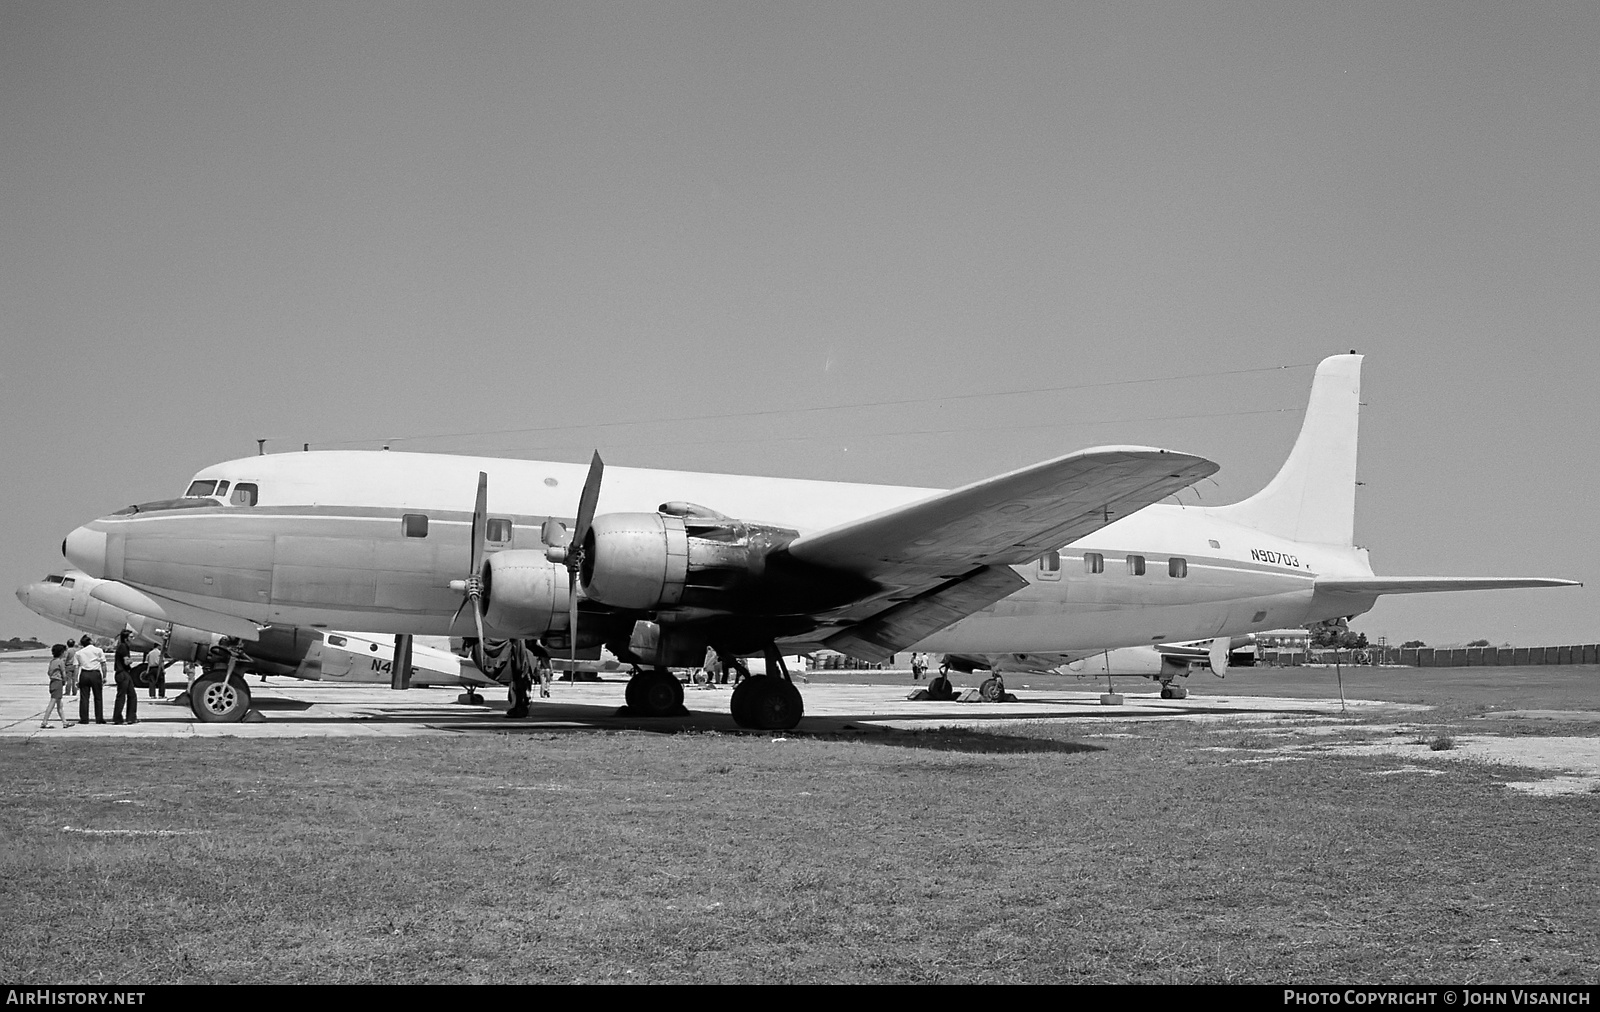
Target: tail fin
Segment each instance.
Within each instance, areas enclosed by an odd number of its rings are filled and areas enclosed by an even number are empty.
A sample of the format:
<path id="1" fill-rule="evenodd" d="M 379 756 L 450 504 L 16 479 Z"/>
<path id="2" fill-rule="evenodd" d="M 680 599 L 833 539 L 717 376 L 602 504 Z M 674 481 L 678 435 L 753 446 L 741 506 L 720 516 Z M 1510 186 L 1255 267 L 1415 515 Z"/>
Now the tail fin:
<path id="1" fill-rule="evenodd" d="M 1353 545 L 1361 355 L 1353 354 L 1325 358 L 1317 368 L 1301 431 L 1283 468 L 1263 490 L 1242 502 L 1215 508 L 1214 512 L 1223 519 L 1291 540 L 1345 546 Z"/>

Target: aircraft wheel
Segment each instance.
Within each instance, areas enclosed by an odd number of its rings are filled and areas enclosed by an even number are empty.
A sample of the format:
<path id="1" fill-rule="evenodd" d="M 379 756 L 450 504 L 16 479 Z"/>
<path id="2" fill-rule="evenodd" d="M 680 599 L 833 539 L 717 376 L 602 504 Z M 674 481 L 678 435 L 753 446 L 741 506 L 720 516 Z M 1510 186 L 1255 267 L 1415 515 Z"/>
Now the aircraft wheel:
<path id="1" fill-rule="evenodd" d="M 661 717 L 675 715 L 683 709 L 684 689 L 678 679 L 667 670 L 657 669 L 641 675 L 639 687 L 635 691 L 630 680 L 629 709 L 645 717 Z"/>
<path id="2" fill-rule="evenodd" d="M 1176 699 L 1185 699 L 1188 695 L 1187 688 L 1180 686 L 1174 686 L 1171 690 L 1171 698 Z"/>
<path id="3" fill-rule="evenodd" d="M 983 681 L 980 686 L 980 696 L 984 701 L 991 702 L 1002 701 L 1002 689 L 998 679 L 990 678 Z"/>
<path id="4" fill-rule="evenodd" d="M 1173 698 L 1173 692 L 1170 686 L 1163 685 L 1160 690 L 1160 698 L 1165 699 Z"/>
<path id="5" fill-rule="evenodd" d="M 638 671 L 630 677 L 625 689 L 625 704 L 630 713 L 644 713 L 643 692 L 645 683 L 648 676 L 644 671 Z"/>
<path id="6" fill-rule="evenodd" d="M 731 709 L 735 720 L 740 726 L 763 730 L 784 730 L 796 727 L 803 715 L 803 700 L 798 690 L 787 680 L 772 676 L 761 676 L 745 680 L 735 691 Z"/>
<path id="7" fill-rule="evenodd" d="M 197 680 L 189 693 L 190 706 L 196 717 L 203 722 L 236 722 L 243 719 L 250 706 L 251 700 L 249 690 L 242 677 L 225 679 L 208 675 Z"/>

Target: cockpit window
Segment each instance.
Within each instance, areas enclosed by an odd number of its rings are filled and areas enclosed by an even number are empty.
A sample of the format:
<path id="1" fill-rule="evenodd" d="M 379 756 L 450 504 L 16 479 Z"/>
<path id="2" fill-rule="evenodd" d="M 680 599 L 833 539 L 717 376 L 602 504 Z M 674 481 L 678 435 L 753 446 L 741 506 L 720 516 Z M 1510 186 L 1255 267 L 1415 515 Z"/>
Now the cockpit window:
<path id="1" fill-rule="evenodd" d="M 69 588 L 75 586 L 75 579 L 71 577 L 63 577 L 61 582 L 64 588 Z"/>
<path id="2" fill-rule="evenodd" d="M 185 494 L 186 498 L 211 496 L 215 493 L 217 482 L 213 480 L 198 480 L 193 482 Z"/>
<path id="3" fill-rule="evenodd" d="M 230 484 L 226 479 L 218 482 L 215 495 L 219 497 L 226 495 Z"/>
<path id="4" fill-rule="evenodd" d="M 47 575 L 44 582 L 52 584 L 61 584 L 65 578 L 60 575 L 51 575 Z"/>
<path id="5" fill-rule="evenodd" d="M 254 483 L 242 482 L 235 486 L 232 494 L 229 498 L 229 502 L 233 505 L 252 506 L 257 505 L 258 495 L 258 486 Z"/>

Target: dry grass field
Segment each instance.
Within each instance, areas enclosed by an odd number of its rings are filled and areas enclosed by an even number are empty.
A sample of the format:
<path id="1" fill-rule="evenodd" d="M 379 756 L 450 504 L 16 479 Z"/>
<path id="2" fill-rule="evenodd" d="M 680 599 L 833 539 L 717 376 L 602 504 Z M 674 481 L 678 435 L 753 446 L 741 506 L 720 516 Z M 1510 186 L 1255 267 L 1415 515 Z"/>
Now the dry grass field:
<path id="1" fill-rule="evenodd" d="M 1407 759 L 1336 747 L 1345 742 L 1439 739 L 1536 725 L 1540 734 L 1596 735 L 1595 722 L 1480 720 L 1493 703 L 1439 680 L 1419 692 L 1447 705 L 1397 730 L 1378 716 L 1363 724 L 1161 721 L 1010 724 L 991 731 L 869 732 L 849 736 L 506 730 L 408 738 L 15 741 L 0 743 L 0 979 L 36 982 L 1239 982 L 1402 981 L 1592 983 L 1600 978 L 1600 793 L 1537 797 L 1505 787 L 1528 772 L 1417 750 Z M 1592 668 L 1522 705 L 1594 704 Z"/>

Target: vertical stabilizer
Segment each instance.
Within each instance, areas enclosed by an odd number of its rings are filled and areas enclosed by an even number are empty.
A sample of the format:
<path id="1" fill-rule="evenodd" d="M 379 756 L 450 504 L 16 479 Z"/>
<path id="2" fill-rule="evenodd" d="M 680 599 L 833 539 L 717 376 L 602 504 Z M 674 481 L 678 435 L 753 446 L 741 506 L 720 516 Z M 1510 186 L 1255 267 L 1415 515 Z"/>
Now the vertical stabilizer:
<path id="1" fill-rule="evenodd" d="M 1262 491 L 1242 502 L 1214 509 L 1219 518 L 1295 541 L 1347 546 L 1353 545 L 1361 355 L 1351 354 L 1328 357 L 1317 368 L 1301 431 L 1283 468 Z"/>

